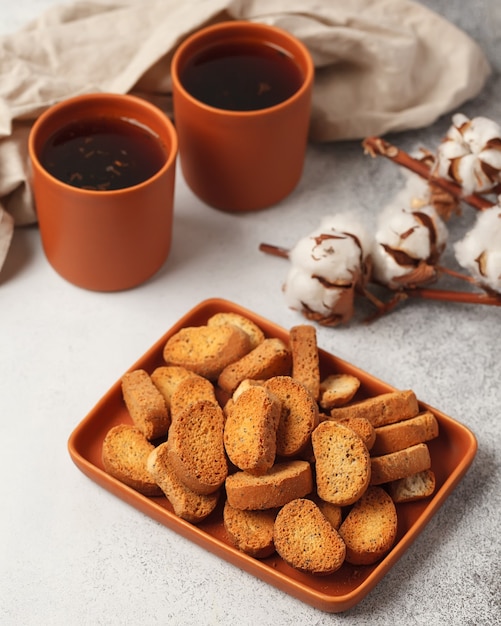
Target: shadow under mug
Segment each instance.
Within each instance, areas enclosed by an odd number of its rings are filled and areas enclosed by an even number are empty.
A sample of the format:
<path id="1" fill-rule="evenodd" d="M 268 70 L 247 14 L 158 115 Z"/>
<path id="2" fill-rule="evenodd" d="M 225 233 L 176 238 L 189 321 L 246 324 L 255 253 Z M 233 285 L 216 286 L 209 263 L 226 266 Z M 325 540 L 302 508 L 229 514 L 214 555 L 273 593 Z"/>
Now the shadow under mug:
<path id="1" fill-rule="evenodd" d="M 314 68 L 312 59 L 306 47 L 296 38 L 282 29 L 264 24 L 242 21 L 230 21 L 216 24 L 197 31 L 186 39 L 177 49 L 172 60 L 171 69 L 175 126 L 178 134 L 180 162 L 183 175 L 188 185 L 197 196 L 212 207 L 230 212 L 259 210 L 277 203 L 289 194 L 299 182 L 303 169 L 310 119 Z M 208 105 L 193 95 L 186 86 L 184 76 L 187 67 L 194 58 L 217 46 L 236 46 L 241 45 L 271 46 L 280 54 L 287 55 L 300 71 L 301 83 L 294 93 L 282 101 L 269 107 L 251 110 L 234 110 Z"/>
<path id="2" fill-rule="evenodd" d="M 156 273 L 166 260 L 170 251 L 172 232 L 177 135 L 168 117 L 157 107 L 140 98 L 128 95 L 96 93 L 77 96 L 58 103 L 41 114 L 32 127 L 29 138 L 29 153 L 31 164 L 31 180 L 43 248 L 48 261 L 61 276 L 76 286 L 97 291 L 115 291 L 129 289 L 142 283 Z M 118 119 L 144 127 L 161 146 L 166 158 L 159 170 L 143 182 L 119 189 L 105 191 L 75 187 L 60 180 L 48 172 L 40 160 L 43 148 L 52 136 L 66 126 L 77 121 Z"/>

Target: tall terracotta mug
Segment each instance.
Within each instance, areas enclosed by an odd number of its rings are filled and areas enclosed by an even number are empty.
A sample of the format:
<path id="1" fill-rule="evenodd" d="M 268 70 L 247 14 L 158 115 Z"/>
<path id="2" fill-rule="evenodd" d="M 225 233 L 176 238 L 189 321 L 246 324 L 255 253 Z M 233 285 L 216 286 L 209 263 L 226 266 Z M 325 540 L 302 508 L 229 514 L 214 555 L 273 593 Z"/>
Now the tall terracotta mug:
<path id="1" fill-rule="evenodd" d="M 314 71 L 312 59 L 306 47 L 292 35 L 281 29 L 263 24 L 241 21 L 229 21 L 206 27 L 189 36 L 176 50 L 171 65 L 173 89 L 174 119 L 178 135 L 180 160 L 183 176 L 193 192 L 206 203 L 218 209 L 234 212 L 259 210 L 279 202 L 293 190 L 299 181 L 303 170 L 311 110 L 311 99 Z M 265 99 L 278 93 L 287 94 L 277 102 Z M 263 68 L 259 63 L 271 64 L 271 68 Z M 254 55 L 265 58 L 255 63 Z M 225 69 L 225 63 L 236 65 Z M 286 77 L 286 85 L 280 83 Z M 272 75 L 264 73 L 269 69 Z"/>
<path id="2" fill-rule="evenodd" d="M 177 137 L 173 124 L 160 109 L 142 99 L 127 95 L 97 93 L 74 97 L 55 105 L 43 113 L 34 124 L 29 139 L 33 191 L 43 247 L 49 262 L 60 275 L 77 286 L 98 291 L 116 291 L 134 287 L 150 278 L 167 259 L 171 245 Z M 71 140 L 67 138 L 76 137 L 80 143 L 75 150 L 85 154 L 86 162 L 73 162 L 73 151 L 59 157 L 59 171 L 53 171 L 50 164 L 58 163 L 46 152 Z M 84 177 L 82 173 L 86 167 L 103 168 L 103 161 L 98 161 L 97 152 L 101 155 L 109 154 L 109 162 L 104 163 L 111 176 L 126 186 L 118 189 L 107 180 L 97 179 L 96 184 L 89 185 L 87 178 L 95 175 L 92 169 Z M 97 131 L 101 141 L 112 131 L 119 134 L 123 132 L 136 142 L 125 147 L 117 143 L 114 152 L 94 144 L 97 135 L 91 135 Z M 146 164 L 149 169 L 139 171 L 142 177 L 126 178 Z M 83 186 L 75 186 L 80 180 Z"/>

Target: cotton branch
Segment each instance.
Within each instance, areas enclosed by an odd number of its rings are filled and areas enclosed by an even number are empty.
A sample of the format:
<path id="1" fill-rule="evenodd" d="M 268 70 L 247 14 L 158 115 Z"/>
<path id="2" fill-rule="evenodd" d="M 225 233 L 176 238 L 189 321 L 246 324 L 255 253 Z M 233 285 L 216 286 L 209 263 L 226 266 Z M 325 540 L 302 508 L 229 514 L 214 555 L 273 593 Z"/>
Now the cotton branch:
<path id="1" fill-rule="evenodd" d="M 426 162 L 416 159 L 394 145 L 378 137 L 367 137 L 362 143 L 365 153 L 373 157 L 378 156 L 383 156 L 397 164 L 417 174 L 422 178 L 439 187 L 451 195 L 459 201 L 464 201 L 477 210 L 482 210 L 494 206 L 494 203 L 490 201 L 478 194 L 472 194 L 464 196 L 461 186 L 454 182 L 441 178 L 433 176 L 429 167 Z"/>

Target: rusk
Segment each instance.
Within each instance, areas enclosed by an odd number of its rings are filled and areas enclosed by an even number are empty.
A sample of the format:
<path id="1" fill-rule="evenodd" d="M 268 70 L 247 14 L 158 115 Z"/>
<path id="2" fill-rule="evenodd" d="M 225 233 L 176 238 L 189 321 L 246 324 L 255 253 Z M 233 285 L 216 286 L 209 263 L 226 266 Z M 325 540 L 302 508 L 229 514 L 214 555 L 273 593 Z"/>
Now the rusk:
<path id="1" fill-rule="evenodd" d="M 428 447 L 424 442 L 395 452 L 380 456 L 371 457 L 371 485 L 377 485 L 400 479 L 425 470 L 430 468 L 431 464 L 431 460 Z"/>
<path id="2" fill-rule="evenodd" d="M 262 386 L 264 382 L 263 380 L 245 379 L 238 386 L 235 390 L 232 395 L 232 401 L 236 401 L 241 394 L 248 389 L 252 387 L 258 386 Z"/>
<path id="3" fill-rule="evenodd" d="M 311 493 L 313 486 L 311 466 L 307 461 L 294 460 L 281 463 L 277 463 L 265 474 L 261 476 L 255 476 L 247 472 L 239 471 L 228 476 L 225 483 L 227 498 L 231 506 L 244 510 L 260 510 L 280 507 L 294 499 L 303 497 Z"/>
<path id="4" fill-rule="evenodd" d="M 438 422 L 432 412 L 426 411 L 412 418 L 384 426 L 375 429 L 375 441 L 371 451 L 372 456 L 376 456 L 386 454 L 400 450 L 416 444 L 428 441 L 438 436 L 439 432 Z"/>
<path id="5" fill-rule="evenodd" d="M 156 447 L 149 455 L 147 461 L 147 467 L 157 484 L 168 500 L 177 516 L 191 523 L 196 524 L 200 522 L 213 512 L 220 497 L 220 490 L 207 495 L 201 495 L 194 492 L 180 481 L 170 463 L 168 456 L 168 450 L 169 442 L 167 441 Z"/>
<path id="6" fill-rule="evenodd" d="M 153 478 L 147 470 L 147 459 L 154 447 L 139 429 L 132 425 L 120 424 L 110 429 L 104 439 L 102 447 L 102 460 L 105 471 L 112 476 L 141 493 L 148 496 L 155 496 L 160 495 L 161 491 Z"/>
<path id="7" fill-rule="evenodd" d="M 350 428 L 361 437 L 368 450 L 372 452 L 372 448 L 376 439 L 376 430 L 366 418 L 362 417 L 347 417 L 335 421 Z"/>
<path id="8" fill-rule="evenodd" d="M 164 398 L 152 381 L 146 370 L 139 369 L 126 373 L 122 378 L 121 383 L 124 402 L 135 426 L 140 429 L 148 440 L 156 439 L 167 434 L 170 424 L 170 414 Z"/>
<path id="9" fill-rule="evenodd" d="M 275 521 L 274 534 L 275 548 L 284 561 L 301 572 L 317 575 L 328 575 L 339 569 L 344 562 L 346 550 L 344 541 L 312 500 L 299 498 L 292 501 L 281 508 Z"/>
<path id="10" fill-rule="evenodd" d="M 297 455 L 306 445 L 310 440 L 311 434 L 319 423 L 318 406 L 308 389 L 300 382 L 289 376 L 275 376 L 263 383 L 263 387 L 279 399 L 281 407 L 280 419 L 276 435 L 276 449 L 279 456 L 289 457 Z"/>
<path id="11" fill-rule="evenodd" d="M 217 490 L 225 481 L 228 469 L 223 440 L 224 416 L 221 408 L 206 400 L 202 400 L 191 405 L 173 421 L 169 433 L 169 460 L 178 478 L 191 490 L 200 494 L 209 494 Z"/>
<path id="12" fill-rule="evenodd" d="M 395 503 L 411 502 L 429 497 L 434 493 L 436 484 L 435 475 L 431 468 L 420 472 L 416 473 L 401 479 L 388 483 L 388 491 L 390 495 Z"/>
<path id="13" fill-rule="evenodd" d="M 226 501 L 223 511 L 223 520 L 224 526 L 229 537 L 232 542 L 239 550 L 256 558 L 265 558 L 275 552 L 273 537 L 274 524 L 276 515 L 276 510 L 247 511 L 234 508 Z"/>
<path id="14" fill-rule="evenodd" d="M 171 421 L 175 421 L 179 415 L 196 402 L 203 400 L 207 400 L 215 405 L 219 406 L 215 393 L 215 389 L 213 383 L 206 378 L 193 373 L 193 375 L 182 380 L 174 390 L 171 396 L 170 403 Z"/>
<path id="15" fill-rule="evenodd" d="M 349 374 L 333 374 L 328 376 L 320 382 L 319 391 L 319 404 L 322 409 L 329 410 L 335 407 L 343 406 L 352 400 L 359 388 L 361 383 L 357 377 Z"/>
<path id="16" fill-rule="evenodd" d="M 227 324 L 231 324 L 238 327 L 246 333 L 250 340 L 251 349 L 253 349 L 263 341 L 265 337 L 264 333 L 260 327 L 254 322 L 248 318 L 235 312 L 219 312 L 210 317 L 207 321 L 207 326 L 219 326 Z"/>
<path id="17" fill-rule="evenodd" d="M 183 328 L 169 338 L 164 346 L 163 355 L 164 360 L 167 365 L 176 365 L 181 366 L 209 379 L 215 381 L 226 366 L 238 360 L 251 349 L 249 336 L 241 329 L 233 325 L 228 324 L 219 326 L 210 326 L 205 325 L 188 327 Z"/>
<path id="18" fill-rule="evenodd" d="M 317 500 L 319 501 L 315 501 L 320 510 L 333 527 L 338 530 L 342 522 L 342 507 L 335 505 L 320 499 Z"/>
<path id="19" fill-rule="evenodd" d="M 416 416 L 419 412 L 419 408 L 416 396 L 412 390 L 404 390 L 385 393 L 352 404 L 337 408 L 331 409 L 331 418 L 340 419 L 347 417 L 364 417 L 370 421 L 375 428 Z"/>
<path id="20" fill-rule="evenodd" d="M 289 349 L 281 339 L 277 338 L 267 338 L 259 344 L 259 345 L 237 361 L 232 363 L 223 369 L 218 379 L 218 385 L 227 393 L 232 394 L 243 380 L 248 379 L 260 380 L 279 375 L 290 375 L 291 371 L 291 354 Z"/>
<path id="21" fill-rule="evenodd" d="M 292 377 L 299 382 L 303 384 L 310 393 L 315 401 L 319 400 L 320 378 L 318 347 L 315 327 L 307 324 L 303 324 L 292 327 L 289 334 L 289 345 L 291 350 L 292 362 Z"/>
<path id="22" fill-rule="evenodd" d="M 266 473 L 274 464 L 276 453 L 277 430 L 281 413 L 281 405 L 279 399 L 261 386 L 248 387 L 227 410 L 224 431 L 224 443 L 226 452 L 231 462 L 240 469 L 258 475 Z"/>
<path id="23" fill-rule="evenodd" d="M 350 505 L 360 498 L 367 488 L 369 484 L 371 473 L 371 464 L 368 450 L 360 437 L 351 429 L 335 421 L 328 420 L 321 423 L 314 431 L 312 435 L 312 442 L 316 468 L 316 482 L 318 496 L 326 501 L 339 506 Z"/>
<path id="24" fill-rule="evenodd" d="M 371 486 L 364 494 L 360 500 L 356 502 L 339 528 L 339 532 L 346 545 L 346 561 L 355 565 L 364 565 L 374 563 L 380 559 L 390 550 L 394 543 L 397 531 L 397 515 L 394 503 L 383 488 Z"/>
<path id="25" fill-rule="evenodd" d="M 151 373 L 151 379 L 154 384 L 162 394 L 168 408 L 170 408 L 170 402 L 173 392 L 184 379 L 190 377 L 196 377 L 197 375 L 192 371 L 180 366 L 159 366 Z"/>

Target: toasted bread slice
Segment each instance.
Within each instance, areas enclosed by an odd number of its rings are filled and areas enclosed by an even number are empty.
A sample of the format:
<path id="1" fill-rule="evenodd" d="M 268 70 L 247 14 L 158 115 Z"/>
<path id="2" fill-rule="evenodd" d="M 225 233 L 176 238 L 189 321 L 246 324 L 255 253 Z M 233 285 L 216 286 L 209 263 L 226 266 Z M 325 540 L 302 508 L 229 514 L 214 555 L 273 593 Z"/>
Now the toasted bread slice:
<path id="1" fill-rule="evenodd" d="M 328 376 L 320 382 L 319 389 L 319 404 L 322 409 L 327 410 L 344 405 L 351 401 L 360 387 L 361 381 L 356 377 L 351 374 L 333 374 Z"/>
<path id="2" fill-rule="evenodd" d="M 220 490 L 207 495 L 201 495 L 194 492 L 187 487 L 178 478 L 170 463 L 168 456 L 169 441 L 161 444 L 150 453 L 147 460 L 147 468 L 172 506 L 175 514 L 179 517 L 191 523 L 196 524 L 202 521 L 212 513 L 216 506 L 220 496 Z"/>
<path id="3" fill-rule="evenodd" d="M 273 537 L 274 524 L 277 512 L 276 509 L 257 511 L 245 511 L 233 507 L 226 501 L 223 512 L 223 521 L 225 529 L 234 545 L 243 552 L 255 558 L 266 558 L 275 552 Z"/>
<path id="4" fill-rule="evenodd" d="M 434 415 L 430 411 L 426 411 L 414 417 L 392 424 L 379 427 L 375 431 L 375 441 L 371 451 L 372 456 L 377 456 L 394 452 L 416 444 L 426 442 L 438 436 L 439 432 L 439 428 L 438 423 Z"/>
<path id="5" fill-rule="evenodd" d="M 228 410 L 224 431 L 224 441 L 226 453 L 233 464 L 240 469 L 258 475 L 266 473 L 274 464 L 277 446 L 277 431 L 281 414 L 281 404 L 279 399 L 262 386 L 251 386 L 241 394 Z"/>
<path id="6" fill-rule="evenodd" d="M 248 379 L 260 380 L 279 375 L 290 375 L 291 371 L 291 354 L 289 349 L 282 340 L 275 338 L 268 338 L 263 341 L 255 348 L 239 360 L 225 367 L 218 378 L 218 385 L 226 392 L 232 394 L 243 380 Z"/>
<path id="7" fill-rule="evenodd" d="M 277 516 L 274 528 L 274 542 L 277 551 L 285 562 L 302 572 L 317 575 L 328 575 L 339 569 L 344 562 L 346 550 L 345 545 L 339 534 L 325 517 L 315 503 L 307 499 L 300 498 L 292 501 L 282 507 Z"/>
<path id="8" fill-rule="evenodd" d="M 305 386 L 316 402 L 319 398 L 320 380 L 319 359 L 316 330 L 314 326 L 307 324 L 303 324 L 294 326 L 290 329 L 289 338 L 292 360 L 292 377 Z"/>
<path id="9" fill-rule="evenodd" d="M 176 365 L 181 366 L 209 379 L 215 381 L 224 368 L 238 360 L 250 351 L 251 346 L 248 334 L 234 325 L 227 324 L 219 326 L 215 325 L 210 327 L 206 325 L 187 327 L 181 329 L 169 338 L 164 346 L 163 355 L 164 360 L 167 365 Z"/>
<path id="10" fill-rule="evenodd" d="M 238 399 L 239 395 L 251 387 L 258 386 L 262 386 L 265 381 L 264 380 L 244 379 L 238 386 L 235 390 L 232 395 L 232 400 L 235 401 Z"/>
<path id="11" fill-rule="evenodd" d="M 335 421 L 328 420 L 320 424 L 314 431 L 312 435 L 313 450 L 316 462 L 316 480 L 318 496 L 326 501 L 339 506 L 344 506 L 352 504 L 359 499 L 368 487 L 371 473 L 371 467 L 369 453 L 361 438 L 351 429 Z"/>
<path id="12" fill-rule="evenodd" d="M 156 439 L 167 434 L 170 424 L 170 415 L 164 397 L 153 383 L 146 370 L 139 369 L 126 373 L 122 378 L 121 384 L 124 401 L 135 426 L 140 429 L 148 440 Z"/>
<path id="13" fill-rule="evenodd" d="M 110 429 L 104 439 L 102 449 L 102 460 L 105 471 L 112 476 L 141 493 L 148 496 L 155 496 L 160 495 L 161 491 L 147 469 L 147 459 L 154 447 L 139 429 L 131 425 L 121 424 Z"/>
<path id="14" fill-rule="evenodd" d="M 228 469 L 223 440 L 224 416 L 221 408 L 210 401 L 202 400 L 190 406 L 173 421 L 169 433 L 169 460 L 177 476 L 189 489 L 199 494 L 209 494 L 219 489 L 226 479 Z"/>
<path id="15" fill-rule="evenodd" d="M 159 366 L 151 373 L 151 379 L 155 386 L 157 387 L 164 397 L 167 407 L 170 408 L 171 397 L 174 391 L 185 378 L 194 377 L 199 376 L 192 371 L 180 366 Z"/>
<path id="16" fill-rule="evenodd" d="M 366 418 L 362 417 L 347 417 L 335 421 L 350 428 L 360 436 L 369 451 L 371 451 L 376 439 L 376 430 Z"/>
<path id="17" fill-rule="evenodd" d="M 194 403 L 202 400 L 206 400 L 217 406 L 219 406 L 215 393 L 215 389 L 213 384 L 210 380 L 194 373 L 192 377 L 187 377 L 179 383 L 173 392 L 170 401 L 171 422 L 175 421 L 179 415 L 185 412 Z"/>
<path id="18" fill-rule="evenodd" d="M 215 390 L 229 397 L 224 404 L 223 407 L 225 415 L 227 415 L 230 409 L 231 409 L 235 402 L 242 393 L 249 388 L 255 386 L 262 386 L 264 381 L 258 380 L 248 379 L 244 379 L 238 386 L 232 394 L 228 394 L 222 390 L 218 385 Z"/>
<path id="19" fill-rule="evenodd" d="M 412 390 L 404 390 L 385 393 L 352 404 L 337 408 L 331 409 L 331 418 L 340 419 L 347 417 L 364 417 L 370 421 L 375 428 L 381 426 L 414 417 L 419 413 L 419 408 L 416 396 Z"/>
<path id="20" fill-rule="evenodd" d="M 289 376 L 275 376 L 264 382 L 264 388 L 280 399 L 281 413 L 276 438 L 277 455 L 288 457 L 297 455 L 306 445 L 310 440 L 311 434 L 318 424 L 319 420 L 318 411 L 318 406 L 311 394 L 303 384 Z"/>
<path id="21" fill-rule="evenodd" d="M 262 342 L 265 338 L 264 332 L 262 330 L 257 324 L 248 318 L 240 314 L 233 312 L 219 312 L 210 317 L 207 322 L 207 326 L 218 326 L 228 324 L 232 324 L 238 327 L 248 335 L 250 340 L 251 349 L 253 349 Z"/>
<path id="22" fill-rule="evenodd" d="M 371 484 L 377 485 L 404 478 L 411 475 L 425 470 L 431 468 L 431 460 L 428 446 L 424 442 L 398 451 L 384 455 L 371 457 Z"/>
<path id="23" fill-rule="evenodd" d="M 430 468 L 421 472 L 416 473 L 401 479 L 388 483 L 388 490 L 390 495 L 395 503 L 411 502 L 429 497 L 434 493 L 436 483 L 435 474 Z"/>
<path id="24" fill-rule="evenodd" d="M 397 531 L 397 515 L 394 503 L 383 488 L 371 486 L 354 505 L 339 528 L 339 532 L 346 545 L 346 561 L 355 565 L 365 565 L 374 563 L 379 560 L 390 550 L 394 543 Z"/>
<path id="25" fill-rule="evenodd" d="M 320 499 L 315 502 L 323 514 L 333 527 L 338 530 L 342 522 L 342 507 L 333 504 Z"/>
<path id="26" fill-rule="evenodd" d="M 311 466 L 307 461 L 293 460 L 281 463 L 277 463 L 265 474 L 261 476 L 255 476 L 247 472 L 239 471 L 228 476 L 226 480 L 226 492 L 228 501 L 232 507 L 244 510 L 260 510 L 280 507 L 293 499 L 306 496 L 312 491 L 313 487 Z"/>

